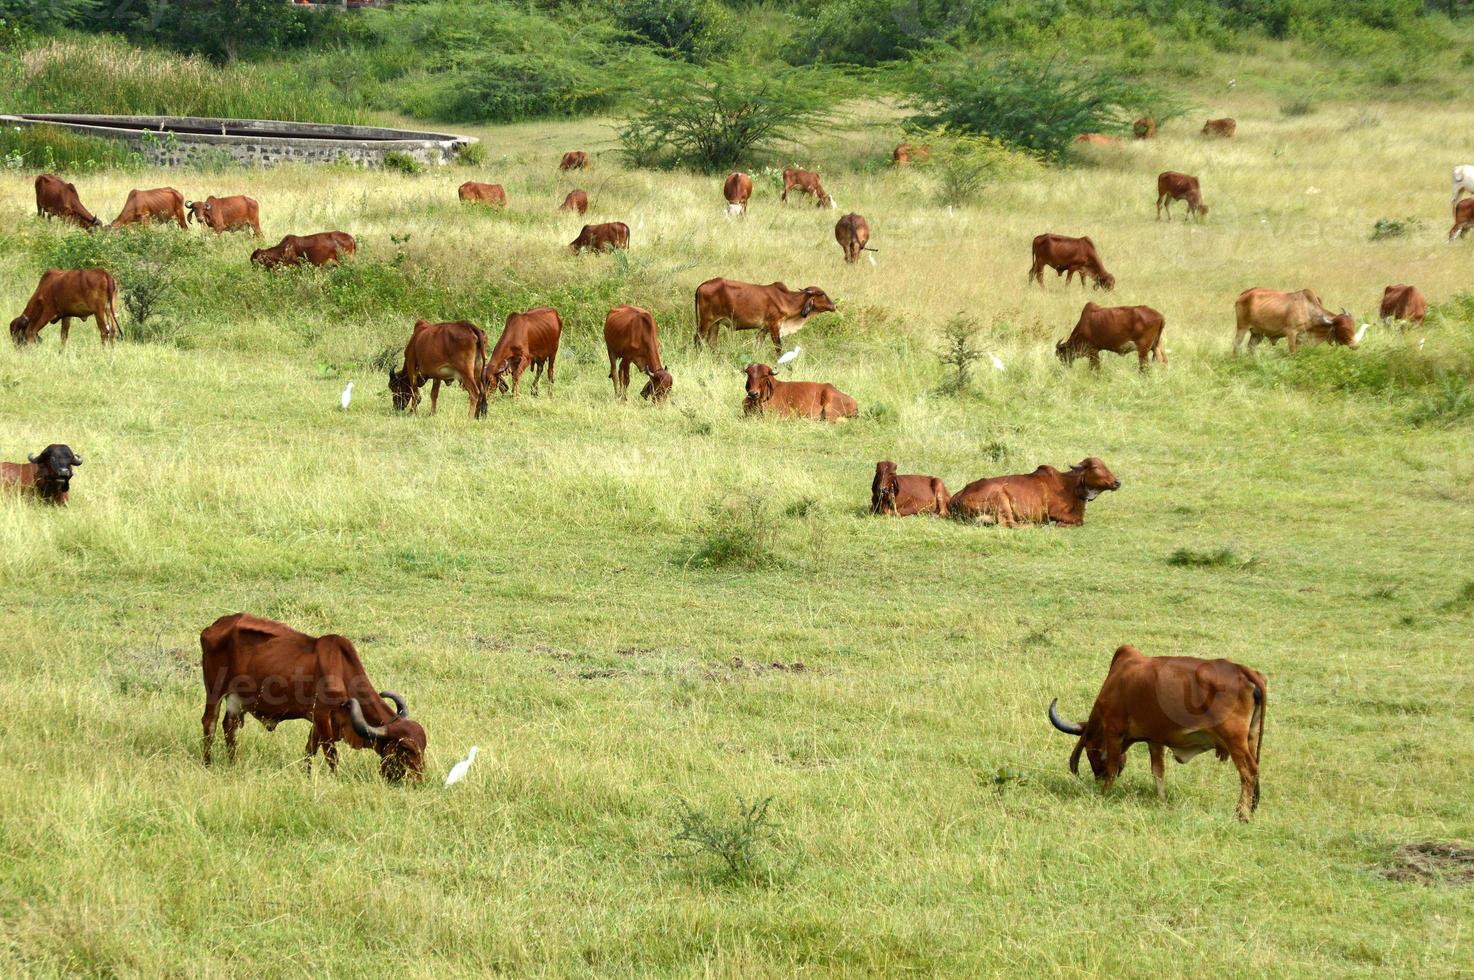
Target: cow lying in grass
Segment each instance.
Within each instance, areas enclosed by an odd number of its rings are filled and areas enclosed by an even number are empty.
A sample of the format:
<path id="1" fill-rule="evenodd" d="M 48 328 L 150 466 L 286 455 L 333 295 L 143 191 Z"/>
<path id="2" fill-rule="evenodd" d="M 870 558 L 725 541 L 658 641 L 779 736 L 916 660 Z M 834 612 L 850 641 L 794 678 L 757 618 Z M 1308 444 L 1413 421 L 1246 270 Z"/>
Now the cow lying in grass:
<path id="1" fill-rule="evenodd" d="M 950 495 L 942 481 L 937 477 L 915 474 L 897 475 L 895 462 L 887 461 L 877 462 L 872 485 L 871 513 L 876 515 L 909 516 L 920 514 L 936 514 L 946 516 L 949 512 Z"/>
<path id="2" fill-rule="evenodd" d="M 788 382 L 777 379 L 775 370 L 767 364 L 748 364 L 744 371 L 746 378 L 746 398 L 744 404 L 744 414 L 761 415 L 770 412 L 780 415 L 790 415 L 834 422 L 844 418 L 855 417 L 858 413 L 856 400 L 829 383 L 807 382 Z"/>
<path id="3" fill-rule="evenodd" d="M 1038 467 L 1033 473 L 982 479 L 968 485 L 950 498 L 949 509 L 951 516 L 983 523 L 1014 527 L 1030 524 L 1056 523 L 1065 526 L 1083 525 L 1086 504 L 1101 493 L 1120 489 L 1121 483 L 1099 458 L 1089 457 L 1064 472 L 1047 465 Z"/>
<path id="4" fill-rule="evenodd" d="M 73 468 L 82 465 L 83 459 L 64 444 L 51 444 L 38 454 L 29 454 L 25 464 L 0 462 L 0 489 L 35 497 L 44 502 L 59 506 L 66 506 L 69 499 L 69 486 Z"/>

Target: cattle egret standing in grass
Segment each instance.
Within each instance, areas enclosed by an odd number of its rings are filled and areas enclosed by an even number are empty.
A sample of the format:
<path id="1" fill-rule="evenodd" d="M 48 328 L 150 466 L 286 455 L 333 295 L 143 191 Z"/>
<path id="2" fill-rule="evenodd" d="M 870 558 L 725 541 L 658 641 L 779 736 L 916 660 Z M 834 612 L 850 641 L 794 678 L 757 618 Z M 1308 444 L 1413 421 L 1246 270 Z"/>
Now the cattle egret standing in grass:
<path id="1" fill-rule="evenodd" d="M 1418 350 L 1422 352 L 1426 338 L 1425 337 L 1420 339 L 1418 345 Z"/>
<path id="2" fill-rule="evenodd" d="M 353 386 L 353 382 L 350 380 L 340 396 L 340 406 L 342 410 L 347 410 L 350 404 Z"/>
<path id="3" fill-rule="evenodd" d="M 479 751 L 479 747 L 474 746 L 469 749 L 468 756 L 453 766 L 446 778 L 445 785 L 450 786 L 463 780 L 467 774 L 472 763 Z"/>
<path id="4" fill-rule="evenodd" d="M 1354 337 L 1354 342 L 1358 344 L 1360 343 L 1366 334 L 1370 326 L 1370 323 L 1363 323 L 1358 330 Z"/>
<path id="5" fill-rule="evenodd" d="M 777 365 L 781 366 L 791 362 L 798 356 L 801 351 L 801 346 L 796 345 L 794 349 L 783 354 L 777 359 Z"/>
<path id="6" fill-rule="evenodd" d="M 1004 364 L 998 356 L 990 350 L 987 354 L 994 369 L 1002 373 L 1005 369 Z"/>

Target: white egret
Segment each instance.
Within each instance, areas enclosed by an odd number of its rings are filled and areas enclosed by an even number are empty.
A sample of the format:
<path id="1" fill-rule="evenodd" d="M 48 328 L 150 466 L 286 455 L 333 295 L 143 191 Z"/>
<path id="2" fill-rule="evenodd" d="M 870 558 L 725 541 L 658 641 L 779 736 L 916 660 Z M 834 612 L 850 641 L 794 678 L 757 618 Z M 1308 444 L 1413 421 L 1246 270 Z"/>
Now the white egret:
<path id="1" fill-rule="evenodd" d="M 342 410 L 347 410 L 350 404 L 353 386 L 353 382 L 350 380 L 340 396 L 340 406 Z"/>
<path id="2" fill-rule="evenodd" d="M 1005 366 L 1001 359 L 994 353 L 990 351 L 987 354 L 994 369 L 1000 372 L 1005 371 Z"/>
<path id="3" fill-rule="evenodd" d="M 450 786 L 463 780 L 466 776 L 473 761 L 479 751 L 479 747 L 473 746 L 469 750 L 468 756 L 454 765 L 445 779 L 445 785 Z"/>

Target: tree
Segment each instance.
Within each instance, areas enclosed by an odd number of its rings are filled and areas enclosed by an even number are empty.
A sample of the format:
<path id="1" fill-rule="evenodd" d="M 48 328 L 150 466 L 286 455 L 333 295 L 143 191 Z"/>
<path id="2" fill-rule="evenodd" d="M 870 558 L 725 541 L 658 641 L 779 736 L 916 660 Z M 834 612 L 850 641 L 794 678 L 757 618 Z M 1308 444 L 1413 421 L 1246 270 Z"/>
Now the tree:
<path id="1" fill-rule="evenodd" d="M 302 11 L 284 0 L 124 0 L 116 5 L 106 4 L 98 26 L 122 30 L 133 38 L 151 40 L 184 52 L 202 55 L 218 62 L 232 61 L 246 53 L 305 46 L 319 36 L 329 18 L 309 11 Z"/>

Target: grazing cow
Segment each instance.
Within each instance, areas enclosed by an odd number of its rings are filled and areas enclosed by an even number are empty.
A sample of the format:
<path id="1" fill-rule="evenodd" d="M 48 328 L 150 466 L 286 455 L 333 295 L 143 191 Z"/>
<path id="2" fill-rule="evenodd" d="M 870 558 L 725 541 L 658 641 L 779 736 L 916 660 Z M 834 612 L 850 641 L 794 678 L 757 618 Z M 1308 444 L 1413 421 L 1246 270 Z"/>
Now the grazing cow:
<path id="1" fill-rule="evenodd" d="M 1163 368 L 1168 363 L 1161 344 L 1164 316 L 1149 306 L 1102 307 L 1087 301 L 1070 336 L 1056 345 L 1056 353 L 1063 364 L 1069 366 L 1077 356 L 1087 356 L 1093 369 L 1100 369 L 1100 351 L 1108 351 L 1122 355 L 1135 351 L 1139 360 L 1139 369 L 1145 372 L 1149 358 L 1154 355 Z"/>
<path id="2" fill-rule="evenodd" d="M 1079 134 L 1074 138 L 1074 143 L 1081 144 L 1107 146 L 1118 146 L 1121 142 L 1120 137 L 1092 132 Z"/>
<path id="3" fill-rule="evenodd" d="M 1029 274 L 1029 281 L 1037 280 L 1042 289 L 1044 284 L 1042 273 L 1044 266 L 1052 268 L 1059 275 L 1065 275 L 1067 287 L 1076 273 L 1080 276 L 1083 288 L 1088 273 L 1094 281 L 1095 288 L 1109 291 L 1115 286 L 1115 277 L 1106 270 L 1091 239 L 1087 237 L 1076 238 L 1052 234 L 1043 234 L 1035 237 L 1032 244 L 1033 262 Z"/>
<path id="4" fill-rule="evenodd" d="M 1290 353 L 1296 353 L 1303 334 L 1305 344 L 1312 345 L 1328 342 L 1356 348 L 1356 325 L 1353 317 L 1343 309 L 1340 315 L 1331 314 L 1313 291 L 1306 289 L 1288 292 L 1256 287 L 1245 290 L 1236 300 L 1236 333 L 1233 348 L 1235 354 L 1239 353 L 1243 339 L 1248 335 L 1251 352 L 1261 340 L 1268 339 L 1272 344 L 1285 337 Z"/>
<path id="5" fill-rule="evenodd" d="M 332 262 L 340 262 L 344 256 L 353 254 L 356 250 L 356 240 L 348 232 L 330 231 L 303 236 L 287 235 L 274 247 L 252 251 L 250 261 L 268 269 L 283 265 L 299 265 L 305 262 L 320 267 Z"/>
<path id="6" fill-rule="evenodd" d="M 35 188 L 37 213 L 44 216 L 49 220 L 54 216 L 73 223 L 88 231 L 101 226 L 100 220 L 82 204 L 75 185 L 51 174 L 43 174 L 36 177 Z"/>
<path id="7" fill-rule="evenodd" d="M 458 187 L 458 196 L 460 201 L 464 203 L 481 203 L 491 205 L 504 206 L 508 203 L 503 185 L 471 181 L 467 181 Z"/>
<path id="8" fill-rule="evenodd" d="M 847 263 L 857 262 L 863 250 L 876 251 L 868 246 L 870 235 L 870 229 L 864 217 L 856 213 L 850 213 L 841 218 L 835 226 L 835 237 L 843 251 Z"/>
<path id="9" fill-rule="evenodd" d="M 259 218 L 259 204 L 252 198 L 241 195 L 219 198 L 212 195 L 203 201 L 185 202 L 189 222 L 197 222 L 212 229 L 217 233 L 249 228 L 258 239 L 262 236 Z"/>
<path id="10" fill-rule="evenodd" d="M 432 381 L 431 414 L 436 414 L 441 383 L 459 381 L 468 393 L 470 417 L 483 417 L 487 411 L 486 395 L 481 382 L 487 359 L 487 334 L 470 321 L 432 323 L 422 319 L 417 321 L 405 350 L 401 370 L 389 370 L 389 386 L 395 409 L 416 411 L 420 400 L 420 390 L 428 379 Z"/>
<path id="11" fill-rule="evenodd" d="M 770 411 L 783 416 L 797 416 L 835 422 L 841 419 L 855 417 L 858 413 L 856 400 L 829 383 L 805 382 L 787 382 L 778 380 L 773 368 L 765 364 L 755 363 L 746 366 L 746 398 L 744 404 L 744 415 L 762 415 Z"/>
<path id="12" fill-rule="evenodd" d="M 714 348 L 719 325 L 725 321 L 732 330 L 763 329 L 768 331 L 776 351 L 782 352 L 781 338 L 802 329 L 812 314 L 836 311 L 836 305 L 821 288 L 812 285 L 801 290 L 791 290 L 781 282 L 758 285 L 718 277 L 698 285 L 695 295 L 696 327 L 694 342 L 698 348 L 705 342 Z"/>
<path id="13" fill-rule="evenodd" d="M 1085 505 L 1102 492 L 1118 490 L 1122 484 L 1099 458 L 1089 456 L 1064 473 L 1049 465 L 1039 466 L 1033 473 L 982 479 L 969 484 L 951 498 L 949 508 L 951 516 L 1008 527 L 1053 523 L 1065 526 L 1078 526 L 1084 523 Z"/>
<path id="14" fill-rule="evenodd" d="M 51 444 L 38 454 L 28 454 L 26 464 L 0 462 L 0 489 L 18 492 L 24 495 L 33 495 L 45 502 L 59 506 L 66 506 L 69 499 L 69 486 L 73 468 L 82 465 L 83 459 L 64 444 Z"/>
<path id="15" fill-rule="evenodd" d="M 786 167 L 782 173 L 784 185 L 781 200 L 786 204 L 790 190 L 813 195 L 819 207 L 836 207 L 833 199 L 824 189 L 817 172 L 803 170 L 795 167 Z"/>
<path id="16" fill-rule="evenodd" d="M 753 186 L 751 177 L 746 173 L 734 171 L 728 175 L 723 184 L 723 194 L 727 204 L 728 214 L 746 213 Z"/>
<path id="17" fill-rule="evenodd" d="M 587 249 L 597 253 L 619 249 L 625 249 L 629 247 L 630 230 L 628 225 L 622 222 L 605 223 L 584 225 L 576 239 L 568 246 L 575 256 Z"/>
<path id="18" fill-rule="evenodd" d="M 554 381 L 554 370 L 563 324 L 559 313 L 551 307 L 538 307 L 522 313 L 512 313 L 507 316 L 504 329 L 495 346 L 483 372 L 482 387 L 489 396 L 493 388 L 504 393 L 509 389 L 503 377 L 510 371 L 512 375 L 510 392 L 514 397 L 518 394 L 521 376 L 530 365 L 536 369 L 531 393 L 536 396 L 545 366 L 550 397 Z"/>
<path id="19" fill-rule="evenodd" d="M 892 159 L 893 166 L 900 167 L 906 167 L 913 163 L 921 163 L 929 161 L 931 148 L 925 145 L 915 145 L 908 142 L 903 142 L 894 147 Z"/>
<path id="20" fill-rule="evenodd" d="M 588 210 L 589 202 L 587 193 L 579 188 L 568 193 L 560 206 L 559 211 L 572 211 L 582 216 Z"/>
<path id="21" fill-rule="evenodd" d="M 1140 116 L 1133 123 L 1133 134 L 1136 139 L 1143 140 L 1154 138 L 1157 130 L 1157 125 L 1154 119 L 1149 116 Z"/>
<path id="22" fill-rule="evenodd" d="M 354 748 L 371 748 L 381 757 L 380 774 L 391 782 L 408 777 L 412 782 L 422 779 L 427 738 L 423 727 L 410 719 L 405 698 L 392 691 L 376 691 L 352 642 L 340 635 L 309 636 L 281 623 L 242 613 L 220 617 L 200 634 L 205 704 L 202 717 L 204 765 L 209 766 L 216 722 L 222 700 L 225 708 L 222 726 L 230 762 L 236 759 L 237 734 L 246 713 L 255 716 L 269 732 L 284 720 L 305 719 L 311 722 L 304 765 L 310 772 L 312 759 L 320 748 L 331 770 L 336 771 L 338 740 Z"/>
<path id="23" fill-rule="evenodd" d="M 944 516 L 949 513 L 950 495 L 941 479 L 927 475 L 897 475 L 895 463 L 889 461 L 877 462 L 872 484 L 871 513 L 877 515 L 910 516 L 918 514 L 936 514 Z"/>
<path id="24" fill-rule="evenodd" d="M 166 187 L 146 191 L 134 190 L 130 191 L 122 211 L 109 227 L 115 228 L 133 224 L 165 223 L 173 221 L 182 229 L 187 229 L 183 194 L 172 188 Z"/>
<path id="25" fill-rule="evenodd" d="M 1456 203 L 1465 192 L 1474 196 L 1474 164 L 1466 164 L 1454 167 L 1452 174 L 1451 204 Z"/>
<path id="26" fill-rule="evenodd" d="M 112 345 L 120 332 L 116 311 L 118 288 L 115 278 L 104 269 L 77 269 L 71 270 L 49 269 L 43 275 L 20 316 L 10 323 L 11 337 L 18 347 L 36 340 L 43 327 L 60 320 L 61 347 L 65 346 L 69 332 L 71 318 L 92 316 L 96 320 L 101 342 Z"/>
<path id="27" fill-rule="evenodd" d="M 567 171 L 576 169 L 585 171 L 589 166 L 589 157 L 585 151 L 569 151 L 564 154 L 560 162 L 559 171 Z"/>
<path id="28" fill-rule="evenodd" d="M 1474 197 L 1458 200 L 1454 206 L 1454 224 L 1449 235 L 1449 241 L 1462 237 L 1474 227 Z"/>
<path id="29" fill-rule="evenodd" d="M 1168 222 L 1171 221 L 1170 205 L 1173 201 L 1182 200 L 1187 202 L 1189 219 L 1196 215 L 1199 220 L 1205 220 L 1209 211 L 1208 206 L 1203 202 L 1197 177 L 1174 171 L 1167 171 L 1159 174 L 1157 181 L 1157 220 L 1161 220 L 1162 213 L 1165 207 Z"/>
<path id="30" fill-rule="evenodd" d="M 610 363 L 610 376 L 617 398 L 625 398 L 629 383 L 631 365 L 639 369 L 649 379 L 641 393 L 642 397 L 651 398 L 657 405 L 665 400 L 673 384 L 672 375 L 662 364 L 656 323 L 650 311 L 634 306 L 622 305 L 612 308 L 607 314 L 604 329 L 604 337 Z"/>
<path id="31" fill-rule="evenodd" d="M 1410 285 L 1388 285 L 1384 291 L 1380 307 L 1380 318 L 1384 324 L 1394 320 L 1406 325 L 1422 326 L 1427 310 L 1426 300 L 1417 288 Z"/>
<path id="32" fill-rule="evenodd" d="M 1210 749 L 1220 760 L 1231 759 L 1240 774 L 1241 790 L 1235 815 L 1247 822 L 1260 801 L 1259 766 L 1268 688 L 1263 674 L 1226 659 L 1207 660 L 1193 657 L 1147 657 L 1130 645 L 1118 647 L 1086 724 L 1066 722 L 1057 712 L 1057 698 L 1049 704 L 1048 717 L 1055 729 L 1078 738 L 1068 765 L 1076 775 L 1082 750 L 1106 793 L 1122 770 L 1126 751 L 1139 741 L 1147 744 L 1158 797 L 1164 799 L 1164 748 L 1181 764 Z"/>
<path id="33" fill-rule="evenodd" d="M 1225 138 L 1232 138 L 1236 131 L 1236 122 L 1233 118 L 1208 119 L 1200 132 L 1204 135 L 1210 135 Z"/>

